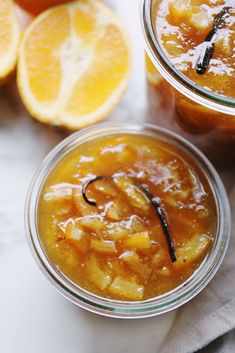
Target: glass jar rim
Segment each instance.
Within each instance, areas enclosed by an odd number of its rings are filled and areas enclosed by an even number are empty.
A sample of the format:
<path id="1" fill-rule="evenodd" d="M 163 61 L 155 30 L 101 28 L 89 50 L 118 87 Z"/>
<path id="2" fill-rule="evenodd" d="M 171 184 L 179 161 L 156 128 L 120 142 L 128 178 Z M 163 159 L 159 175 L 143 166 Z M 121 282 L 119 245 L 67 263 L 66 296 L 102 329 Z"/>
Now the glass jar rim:
<path id="1" fill-rule="evenodd" d="M 56 146 L 47 156 L 33 179 L 30 187 L 28 193 L 25 206 L 25 227 L 29 246 L 34 257 L 42 272 L 58 291 L 68 299 L 79 306 L 92 312 L 105 316 L 120 318 L 145 318 L 161 314 L 177 308 L 190 300 L 203 289 L 216 273 L 225 255 L 229 240 L 231 228 L 230 210 L 226 192 L 220 178 L 214 168 L 204 155 L 194 146 L 182 137 L 165 129 L 148 124 L 126 125 L 107 123 L 102 123 L 75 133 L 70 136 Z M 98 296 L 78 286 L 69 279 L 50 262 L 41 244 L 37 224 L 37 209 L 39 197 L 45 180 L 58 161 L 62 158 L 69 152 L 80 144 L 91 139 L 112 134 L 123 134 L 144 134 L 159 138 L 175 144 L 191 157 L 203 172 L 214 194 L 217 209 L 218 223 L 216 239 L 213 248 L 210 253 L 195 273 L 187 280 L 171 291 L 157 297 L 151 298 L 147 300 L 138 302 L 133 302 L 113 300 Z"/>
<path id="2" fill-rule="evenodd" d="M 177 90 L 188 98 L 204 106 L 219 112 L 230 115 L 235 115 L 235 99 L 223 96 L 206 89 L 198 85 L 193 81 L 191 80 L 176 68 L 171 62 L 156 38 L 152 16 L 152 9 L 154 0 L 142 0 L 141 5 L 141 21 L 145 44 L 145 49 L 151 60 L 155 66 L 165 79 Z"/>

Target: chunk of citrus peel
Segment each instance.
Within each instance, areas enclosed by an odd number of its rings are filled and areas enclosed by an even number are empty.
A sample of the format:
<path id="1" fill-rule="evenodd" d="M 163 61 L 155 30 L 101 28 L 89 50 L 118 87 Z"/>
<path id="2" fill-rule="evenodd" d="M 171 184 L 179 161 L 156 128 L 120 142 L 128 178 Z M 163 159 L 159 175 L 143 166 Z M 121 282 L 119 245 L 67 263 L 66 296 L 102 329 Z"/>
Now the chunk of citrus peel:
<path id="1" fill-rule="evenodd" d="M 74 130 L 81 128 L 104 119 L 112 110 L 119 101 L 125 90 L 128 81 L 130 69 L 130 60 L 129 43 L 124 29 L 118 17 L 106 6 L 95 0 L 81 0 L 72 3 L 60 5 L 44 12 L 33 21 L 26 31 L 20 47 L 17 78 L 19 91 L 23 101 L 30 114 L 38 120 L 52 125 L 61 126 Z"/>
<path id="2" fill-rule="evenodd" d="M 4 83 L 10 74 L 15 70 L 18 52 L 21 35 L 21 31 L 14 10 L 14 5 L 13 1 L 9 0 L 0 0 L 0 61 L 0 83 Z"/>

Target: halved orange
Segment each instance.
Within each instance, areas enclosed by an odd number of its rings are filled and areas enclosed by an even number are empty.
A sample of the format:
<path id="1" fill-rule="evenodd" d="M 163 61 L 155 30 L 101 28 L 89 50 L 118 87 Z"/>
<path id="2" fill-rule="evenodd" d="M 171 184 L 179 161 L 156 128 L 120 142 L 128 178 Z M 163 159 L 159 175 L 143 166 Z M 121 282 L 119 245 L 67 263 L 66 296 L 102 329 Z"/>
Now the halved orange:
<path id="1" fill-rule="evenodd" d="M 21 8 L 30 13 L 33 15 L 36 15 L 49 8 L 63 3 L 71 1 L 72 0 L 15 0 L 15 1 Z"/>
<path id="2" fill-rule="evenodd" d="M 81 0 L 58 6 L 45 11 L 34 20 L 26 31 L 20 49 L 18 68 L 18 87 L 24 103 L 31 115 L 40 121 L 54 125 L 59 125 L 71 129 L 78 129 L 105 118 L 118 102 L 124 91 L 127 84 L 130 68 L 130 58 L 129 45 L 126 33 L 117 15 L 101 2 L 94 0 Z"/>
<path id="3" fill-rule="evenodd" d="M 14 71 L 16 64 L 21 33 L 20 29 L 14 10 L 14 5 L 13 1 L 9 0 L 0 0 L 0 83 L 5 81 L 6 78 Z"/>

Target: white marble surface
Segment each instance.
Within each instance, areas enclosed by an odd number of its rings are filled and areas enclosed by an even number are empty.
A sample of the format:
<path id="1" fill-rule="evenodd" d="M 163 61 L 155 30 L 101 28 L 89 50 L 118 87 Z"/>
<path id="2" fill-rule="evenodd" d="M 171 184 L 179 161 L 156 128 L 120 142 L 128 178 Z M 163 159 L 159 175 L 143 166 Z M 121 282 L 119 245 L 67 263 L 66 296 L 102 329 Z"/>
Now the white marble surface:
<path id="1" fill-rule="evenodd" d="M 34 263 L 28 249 L 23 243 L 16 246 L 10 251 L 2 256 L 0 260 L 0 275 L 1 281 L 0 288 L 1 292 L 0 307 L 1 316 L 0 321 L 0 352 L 13 353 L 111 353 L 141 353 L 145 351 L 149 353 L 156 353 L 171 325 L 175 313 L 142 320 L 120 320 L 100 317 L 80 309 L 65 299 L 47 282 Z"/>
<path id="2" fill-rule="evenodd" d="M 64 133 L 39 124 L 31 119 L 20 102 L 14 82 L 0 89 L 0 352 L 11 353 L 63 353 L 67 352 L 96 353 L 130 353 L 157 352 L 174 319 L 175 312 L 156 318 L 134 321 L 115 320 L 102 318 L 79 309 L 60 296 L 47 282 L 37 268 L 27 246 L 23 222 L 25 196 L 31 179 L 37 168 L 50 149 L 65 137 Z M 133 46 L 133 71 L 129 87 L 121 103 L 109 118 L 114 121 L 144 121 L 146 114 L 144 67 L 144 60 L 142 40 L 139 23 L 139 4 L 137 0 L 119 1 L 111 0 L 107 2 L 119 12 L 129 30 Z"/>

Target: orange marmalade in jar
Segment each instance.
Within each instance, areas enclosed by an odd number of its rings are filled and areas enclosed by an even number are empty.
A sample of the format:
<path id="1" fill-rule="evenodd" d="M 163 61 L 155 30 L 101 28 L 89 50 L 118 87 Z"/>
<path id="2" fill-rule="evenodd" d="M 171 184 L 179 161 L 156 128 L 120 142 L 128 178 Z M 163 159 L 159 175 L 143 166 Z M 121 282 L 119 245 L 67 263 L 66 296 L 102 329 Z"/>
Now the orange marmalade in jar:
<path id="1" fill-rule="evenodd" d="M 67 298 L 81 307 L 105 316 L 132 318 L 153 316 L 174 309 L 190 300 L 206 286 L 218 269 L 225 254 L 230 234 L 230 225 L 229 206 L 225 190 L 217 173 L 207 159 L 191 144 L 181 137 L 169 131 L 150 125 L 126 125 L 101 124 L 72 135 L 60 144 L 50 153 L 41 166 L 31 186 L 26 205 L 26 227 L 29 244 L 36 260 L 49 281 Z"/>
<path id="2" fill-rule="evenodd" d="M 143 22 L 147 45 L 146 65 L 147 69 L 149 109 L 151 121 L 179 133 L 189 139 L 205 152 L 208 157 L 219 166 L 231 166 L 235 160 L 235 0 L 145 0 L 143 7 Z"/>
<path id="3" fill-rule="evenodd" d="M 51 262 L 73 281 L 87 290 L 104 297 L 121 300 L 140 301 L 160 295 L 170 291 L 183 282 L 196 271 L 209 252 L 213 244 L 216 230 L 216 208 L 214 197 L 206 180 L 196 165 L 179 149 L 162 140 L 143 135 L 119 134 L 95 139 L 76 148 L 60 161 L 48 177 L 41 192 L 38 210 L 39 214 L 38 223 L 41 241 Z"/>

